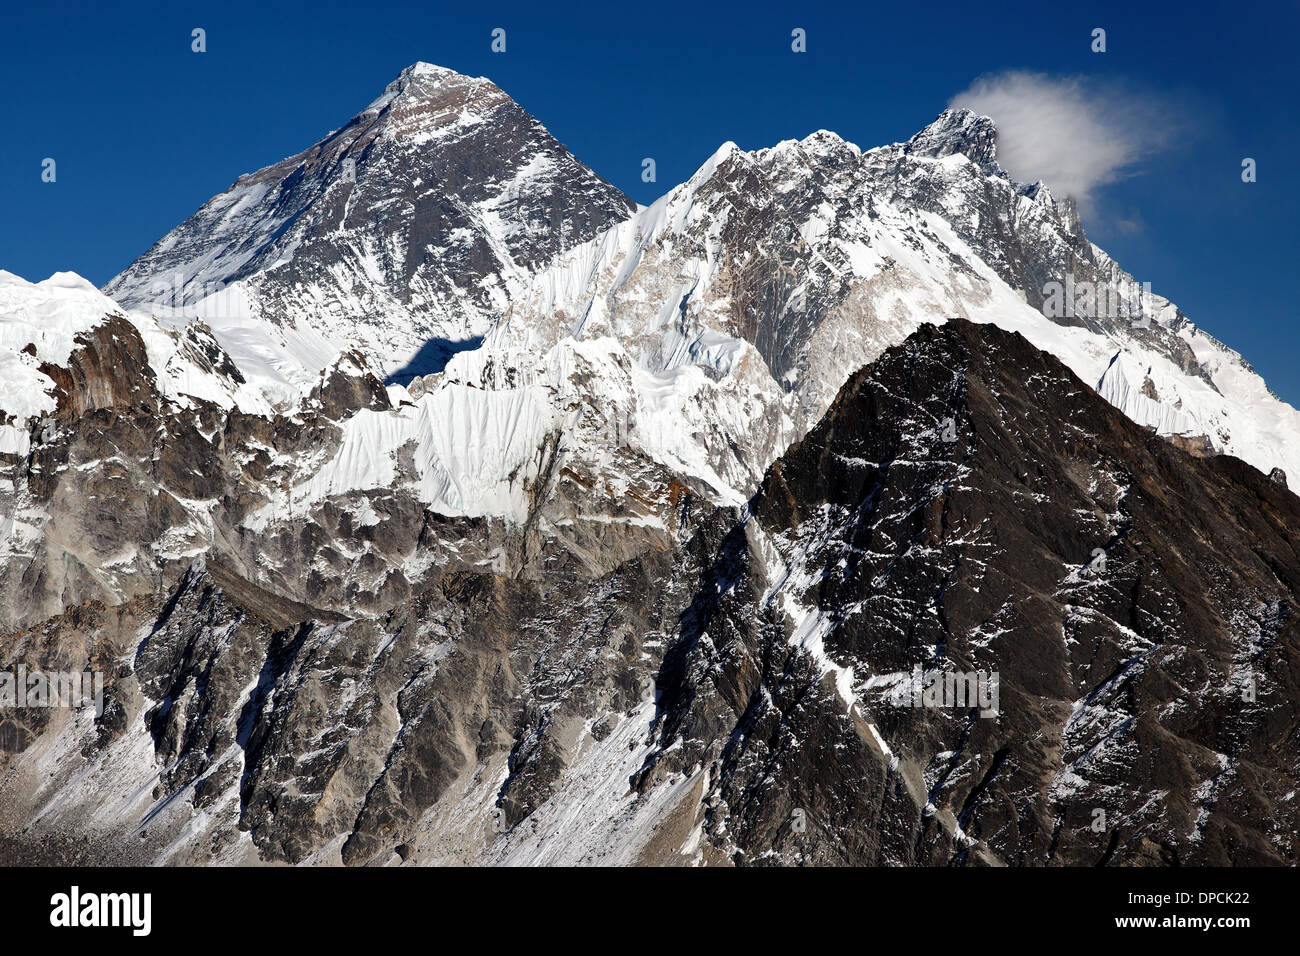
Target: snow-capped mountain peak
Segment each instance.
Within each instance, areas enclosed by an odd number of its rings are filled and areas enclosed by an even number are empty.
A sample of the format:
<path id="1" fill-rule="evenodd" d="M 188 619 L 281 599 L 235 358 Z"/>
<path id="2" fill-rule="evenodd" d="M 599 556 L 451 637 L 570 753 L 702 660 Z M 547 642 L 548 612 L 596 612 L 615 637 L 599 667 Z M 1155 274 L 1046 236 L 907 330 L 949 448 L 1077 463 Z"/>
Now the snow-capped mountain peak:
<path id="1" fill-rule="evenodd" d="M 607 233 L 564 254 L 534 276 L 485 341 L 490 348 L 550 349 L 567 337 L 613 337 L 652 383 L 672 375 L 678 397 L 672 414 L 688 422 L 695 449 L 708 449 L 693 469 L 683 448 L 654 450 L 715 486 L 717 475 L 737 494 L 743 493 L 787 443 L 818 420 L 848 375 L 923 324 L 960 316 L 1021 332 L 1035 345 L 1053 353 L 1141 425 L 1247 459 L 1262 470 L 1299 468 L 1300 413 L 1271 396 L 1239 356 L 1196 329 L 1171 302 L 1144 287 L 1086 238 L 1075 203 L 1039 183 L 1017 184 L 996 163 L 997 130 L 989 118 L 964 109 L 947 110 L 907 142 L 865 151 L 826 131 L 748 153 L 726 142 L 686 182 Z M 674 437 L 682 430 L 642 429 L 639 434 Z"/>
<path id="2" fill-rule="evenodd" d="M 369 107 L 307 150 L 237 180 L 107 285 L 105 290 L 130 309 L 175 309 L 204 318 L 234 354 L 255 338 L 259 351 L 291 360 L 298 340 L 311 343 L 292 381 L 313 375 L 343 348 L 362 347 L 389 373 L 433 371 L 457 350 L 474 344 L 506 306 L 527 275 L 557 254 L 629 215 L 636 205 L 585 166 L 491 81 L 419 62 L 403 71 Z"/>
<path id="3" fill-rule="evenodd" d="M 965 155 L 977 164 L 994 170 L 996 163 L 997 132 L 993 119 L 964 108 L 946 109 L 931 123 L 908 140 L 903 149 L 910 154 L 940 158 L 959 153 Z"/>
<path id="4" fill-rule="evenodd" d="M 496 86 L 485 77 L 470 77 L 449 68 L 422 61 L 417 61 L 404 69 L 367 108 L 367 112 L 378 112 L 398 97 L 405 95 L 417 96 L 424 95 L 433 90 L 467 86 Z"/>

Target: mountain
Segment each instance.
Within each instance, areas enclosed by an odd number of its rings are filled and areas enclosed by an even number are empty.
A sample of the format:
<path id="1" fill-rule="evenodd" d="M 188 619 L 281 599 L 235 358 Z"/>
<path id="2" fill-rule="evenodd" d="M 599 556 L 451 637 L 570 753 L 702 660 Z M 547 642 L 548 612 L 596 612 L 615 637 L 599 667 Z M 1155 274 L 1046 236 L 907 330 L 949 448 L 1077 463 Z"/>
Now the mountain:
<path id="1" fill-rule="evenodd" d="M 1240 356 L 1194 326 L 1175 305 L 1145 289 L 1086 238 L 1072 201 L 1055 199 L 1043 184 L 1017 184 L 996 164 L 996 132 L 988 118 L 949 110 L 908 142 L 865 151 L 826 131 L 748 154 L 727 143 L 687 182 L 621 225 L 563 255 L 536 275 L 487 337 L 486 347 L 537 352 L 570 338 L 615 338 L 647 380 L 641 404 L 653 407 L 671 382 L 675 412 L 689 427 L 639 431 L 654 455 L 674 459 L 701 478 L 745 494 L 786 444 L 817 421 L 850 373 L 923 324 L 958 315 L 1017 331 L 1052 353 L 1135 421 L 1209 450 L 1237 455 L 1267 472 L 1276 466 L 1293 475 L 1300 464 L 1300 413 L 1276 398 Z"/>
<path id="2" fill-rule="evenodd" d="M 329 355 L 319 339 L 338 347 L 362 344 L 388 373 L 439 369 L 449 355 L 479 339 L 528 274 L 555 255 L 627 217 L 636 205 L 581 163 L 494 83 L 419 62 L 402 72 L 366 109 L 309 149 L 240 179 L 167 235 L 106 286 L 104 291 L 128 308 L 169 307 L 196 312 L 211 323 L 224 344 L 254 322 L 273 341 L 263 349 L 286 350 L 314 374 L 324 362 L 300 343 L 304 338 Z"/>
<path id="3" fill-rule="evenodd" d="M 445 442 L 456 474 L 486 440 L 480 429 L 526 434 L 529 445 L 559 427 L 581 473 L 603 482 L 605 435 L 705 487 L 718 501 L 743 502 L 774 457 L 816 422 L 849 374 L 922 324 L 958 315 L 1019 331 L 1057 356 L 1134 420 L 1207 452 L 1235 454 L 1267 472 L 1300 470 L 1300 413 L 1278 399 L 1240 356 L 1196 327 L 1171 302 L 1145 288 L 1086 238 L 1075 206 L 1040 183 L 1017 184 L 998 166 L 993 122 L 966 110 L 948 110 L 908 142 L 865 151 L 826 131 L 748 154 L 727 143 L 687 181 L 644 210 L 590 172 L 493 84 L 426 64 L 414 64 L 361 115 L 308 151 L 245 178 L 175 230 L 105 288 L 129 310 L 149 304 L 154 283 L 180 288 L 177 310 L 150 309 L 181 324 L 190 313 L 201 316 L 248 380 L 263 386 L 269 400 L 289 406 L 340 351 L 357 347 L 375 370 L 465 410 L 477 424 Z M 517 514 L 519 499 L 478 501 L 458 492 L 454 501 L 426 495 L 426 503 L 474 514 Z M 504 412 L 475 391 L 499 389 L 541 385 L 537 401 Z M 480 478 L 499 488 L 520 465 L 513 453 Z"/>
<path id="4" fill-rule="evenodd" d="M 1296 721 L 1300 499 L 1235 458 L 1195 457 L 1135 425 L 1050 355 L 991 325 L 956 321 L 922 328 L 849 379 L 821 422 L 774 464 L 745 508 L 701 508 L 673 551 L 648 551 L 598 579 L 531 581 L 448 557 L 425 588 L 381 615 L 340 618 L 267 592 L 217 560 L 192 564 L 169 592 L 111 607 L 94 603 L 51 620 L 21 654 L 31 667 L 84 654 L 114 664 L 104 720 L 57 713 L 5 767 L 5 811 L 30 824 L 11 854 L 153 862 L 448 863 L 1295 864 L 1295 754 L 1284 744 Z M 977 704 L 914 707 L 907 681 L 951 671 L 997 675 L 992 714 Z"/>
<path id="5" fill-rule="evenodd" d="M 68 272 L 34 283 L 0 271 L 0 658 L 6 668 L 100 671 L 108 680 L 103 713 L 37 707 L 0 712 L 0 857 L 154 862 L 1203 863 L 1293 863 L 1294 609 L 1300 420 L 1246 364 L 1088 241 L 1073 203 L 1001 170 L 992 122 L 968 111 L 947 111 L 909 141 L 865 151 L 827 131 L 748 153 L 726 143 L 689 180 L 642 209 L 588 170 L 491 82 L 416 63 L 354 120 L 306 152 L 237 181 L 100 291 Z M 927 679 L 956 669 L 1000 699 L 976 707 L 901 707 Z"/>

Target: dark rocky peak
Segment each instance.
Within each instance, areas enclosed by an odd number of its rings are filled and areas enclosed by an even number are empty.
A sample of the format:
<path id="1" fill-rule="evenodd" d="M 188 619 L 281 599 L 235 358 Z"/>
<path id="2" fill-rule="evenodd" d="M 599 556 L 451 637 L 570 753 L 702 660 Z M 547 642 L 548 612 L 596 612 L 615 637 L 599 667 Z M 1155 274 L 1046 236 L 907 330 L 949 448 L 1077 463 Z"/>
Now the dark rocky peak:
<path id="1" fill-rule="evenodd" d="M 351 151 L 365 150 L 376 137 L 388 139 L 413 139 L 417 144 L 430 146 L 435 154 L 463 135 L 471 134 L 479 127 L 496 123 L 517 124 L 541 147 L 550 134 L 507 94 L 487 78 L 466 76 L 450 69 L 423 62 L 418 62 L 403 70 L 368 107 L 352 119 L 347 127 L 325 140 L 349 144 Z M 355 140 L 347 134 L 356 130 Z M 355 158 L 361 163 L 363 154 Z"/>
<path id="2" fill-rule="evenodd" d="M 996 167 L 996 147 L 997 133 L 995 125 L 989 117 L 978 114 L 968 109 L 946 109 L 930 124 L 911 138 L 904 146 L 904 151 L 909 154 L 940 158 L 958 153 L 963 153 L 979 166 Z"/>
<path id="3" fill-rule="evenodd" d="M 772 466 L 746 520 L 721 539 L 656 685 L 662 735 L 637 780 L 645 789 L 695 766 L 710 766 L 705 840 L 736 862 L 902 865 L 1063 865 L 1292 864 L 1297 856 L 1292 747 L 1297 695 L 1300 500 L 1235 458 L 1195 459 L 1130 422 L 1054 358 L 995 326 L 954 319 L 941 326 L 926 325 L 849 379 L 819 425 Z M 957 675 L 971 697 L 945 696 Z M 796 810 L 805 828 L 801 836 L 788 823 Z"/>

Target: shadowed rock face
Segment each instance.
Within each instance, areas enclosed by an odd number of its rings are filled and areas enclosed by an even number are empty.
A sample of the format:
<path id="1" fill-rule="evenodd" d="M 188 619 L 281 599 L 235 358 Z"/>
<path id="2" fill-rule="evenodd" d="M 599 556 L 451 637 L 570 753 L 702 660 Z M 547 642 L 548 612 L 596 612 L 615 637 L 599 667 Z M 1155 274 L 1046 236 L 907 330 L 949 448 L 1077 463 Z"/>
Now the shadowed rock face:
<path id="1" fill-rule="evenodd" d="M 666 767 L 714 761 L 719 814 L 710 823 L 748 859 L 755 861 L 1256 864 L 1294 862 L 1297 710 L 1297 499 L 1235 458 L 1193 458 L 1133 425 L 1049 357 L 999 329 L 955 322 L 923 329 L 848 382 L 822 422 L 773 467 L 751 504 L 753 518 L 717 552 L 713 587 L 701 593 L 660 679 Z M 999 674 L 1000 700 L 997 718 L 978 717 L 976 708 L 902 707 L 893 696 L 915 669 Z M 793 639 L 825 647 L 820 669 L 789 648 Z M 825 670 L 852 667 L 837 695 Z M 801 808 L 808 829 L 797 835 L 789 826 L 791 811 Z M 847 717 L 841 700 L 846 689 L 856 704 Z"/>
<path id="2" fill-rule="evenodd" d="M 539 575 L 500 574 L 484 556 L 521 533 L 424 513 L 361 528 L 325 510 L 297 526 L 300 548 L 337 554 L 306 577 L 253 580 L 256 556 L 244 547 L 217 549 L 111 609 L 93 602 L 0 639 L 0 661 L 50 669 L 95 666 L 107 671 L 109 704 L 98 723 L 61 712 L 26 721 L 0 759 L 0 851 L 11 857 L 382 863 L 498 862 L 1130 864 L 1295 864 L 1296 725 L 1300 499 L 1231 457 L 1193 457 L 1134 425 L 1053 359 L 1015 335 L 957 320 L 919 331 L 849 379 L 823 420 L 772 467 L 742 513 L 675 497 L 680 532 L 660 550 L 644 543 L 611 572 L 579 573 L 553 539 L 533 540 Z M 429 573 L 382 598 L 353 555 L 364 538 L 409 526 Z M 997 673 L 996 715 L 980 716 L 981 705 L 913 706 L 905 684 L 914 670 Z M 344 404 L 369 402 L 378 394 L 361 379 L 322 387 Z M 258 435 L 268 446 L 307 439 Z"/>

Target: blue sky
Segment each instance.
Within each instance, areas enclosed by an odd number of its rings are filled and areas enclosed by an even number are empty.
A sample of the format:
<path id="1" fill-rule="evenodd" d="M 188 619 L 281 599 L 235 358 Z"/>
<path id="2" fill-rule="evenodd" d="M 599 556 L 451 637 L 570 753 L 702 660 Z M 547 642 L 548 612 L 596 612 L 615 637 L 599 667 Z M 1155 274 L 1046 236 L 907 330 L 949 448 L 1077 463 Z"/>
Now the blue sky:
<path id="1" fill-rule="evenodd" d="M 405 66 L 420 59 L 493 79 L 599 173 L 645 204 L 684 179 L 726 139 L 750 150 L 826 127 L 865 148 L 908 138 L 979 77 L 1018 69 L 1053 79 L 1080 78 L 1104 119 L 1130 99 L 1147 104 L 1149 117 L 1177 132 L 1097 191 L 1085 224 L 1090 236 L 1138 278 L 1180 304 L 1193 320 L 1245 354 L 1281 396 L 1300 406 L 1300 321 L 1293 294 L 1300 219 L 1300 82 L 1293 45 L 1300 30 L 1300 0 L 1255 4 L 959 3 L 885 4 L 610 2 L 594 4 L 247 2 L 217 3 L 81 3 L 7 4 L 0 30 L 0 267 L 34 280 L 67 268 L 101 284 L 235 178 L 305 148 L 361 110 Z M 806 29 L 808 52 L 792 54 L 789 35 L 794 27 Z M 207 53 L 190 52 L 192 28 L 207 30 Z M 658 182 L 641 182 L 642 158 L 656 158 Z M 491 30 L 506 29 L 507 52 L 491 53 Z M 1257 161 L 1258 182 L 1241 182 L 1241 160 Z M 1094 27 L 1107 30 L 1104 55 L 1089 49 Z M 57 160 L 57 182 L 40 181 L 45 156 Z"/>

